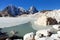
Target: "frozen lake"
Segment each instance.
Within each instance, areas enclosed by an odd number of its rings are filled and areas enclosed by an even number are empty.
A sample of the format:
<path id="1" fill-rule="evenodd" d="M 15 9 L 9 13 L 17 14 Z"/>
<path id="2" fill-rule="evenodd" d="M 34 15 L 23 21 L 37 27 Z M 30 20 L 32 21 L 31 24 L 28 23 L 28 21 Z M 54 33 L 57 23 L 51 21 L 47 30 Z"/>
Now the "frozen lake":
<path id="1" fill-rule="evenodd" d="M 18 32 L 18 35 L 23 36 L 27 33 L 32 32 L 36 32 L 36 30 L 47 29 L 51 28 L 51 26 L 43 27 L 44 26 L 37 27 L 36 25 L 34 26 L 35 25 L 31 26 L 33 25 L 29 22 L 24 24 L 23 24 L 10 27 L 3 28 L 3 31 L 8 32 L 9 36 L 10 35 L 10 31 L 14 30 Z"/>

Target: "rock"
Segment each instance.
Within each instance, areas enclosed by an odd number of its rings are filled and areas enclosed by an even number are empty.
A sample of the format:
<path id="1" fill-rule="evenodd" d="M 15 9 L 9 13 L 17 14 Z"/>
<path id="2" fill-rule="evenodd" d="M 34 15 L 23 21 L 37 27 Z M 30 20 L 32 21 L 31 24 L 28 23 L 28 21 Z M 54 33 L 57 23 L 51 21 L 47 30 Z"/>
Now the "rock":
<path id="1" fill-rule="evenodd" d="M 58 24 L 57 20 L 53 18 L 49 17 L 47 19 L 47 25 L 53 25 Z"/>
<path id="2" fill-rule="evenodd" d="M 34 33 L 32 32 L 30 33 L 28 33 L 24 35 L 23 39 L 26 40 L 33 40 L 34 36 Z"/>

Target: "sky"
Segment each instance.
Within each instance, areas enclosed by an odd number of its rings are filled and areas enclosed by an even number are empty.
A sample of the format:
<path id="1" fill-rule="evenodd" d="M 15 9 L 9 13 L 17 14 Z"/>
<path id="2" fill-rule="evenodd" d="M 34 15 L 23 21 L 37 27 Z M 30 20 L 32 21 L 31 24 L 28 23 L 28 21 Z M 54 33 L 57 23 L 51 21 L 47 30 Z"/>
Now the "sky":
<path id="1" fill-rule="evenodd" d="M 15 5 L 17 7 L 22 7 L 26 10 L 28 10 L 30 8 L 28 7 L 35 6 L 37 10 L 49 10 L 60 9 L 60 0 L 0 0 L 0 10 L 3 10 L 6 6 L 11 5 Z"/>

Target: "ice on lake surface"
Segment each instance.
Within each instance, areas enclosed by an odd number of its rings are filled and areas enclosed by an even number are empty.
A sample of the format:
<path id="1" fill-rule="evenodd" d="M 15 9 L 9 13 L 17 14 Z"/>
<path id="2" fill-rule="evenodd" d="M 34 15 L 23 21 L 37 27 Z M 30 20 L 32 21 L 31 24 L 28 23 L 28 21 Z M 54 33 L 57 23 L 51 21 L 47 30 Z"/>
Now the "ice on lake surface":
<path id="1" fill-rule="evenodd" d="M 15 30 L 15 31 L 18 31 L 20 36 L 23 36 L 25 34 L 30 32 L 35 32 L 36 30 L 39 30 L 39 29 L 46 29 L 50 27 L 38 26 L 38 25 L 34 25 L 33 22 L 36 19 L 32 20 L 33 19 L 33 17 L 16 17 L 16 18 L 10 17 L 10 18 L 8 17 L 5 18 L 5 17 L 0 18 L 1 21 L 0 21 L 0 28 L 3 28 L 3 30 L 2 31 L 8 32 L 8 34 L 10 34 L 10 31 Z M 50 28 L 51 28 L 51 27 Z"/>
<path id="2" fill-rule="evenodd" d="M 33 25 L 29 22 L 27 23 L 15 26 L 3 28 L 2 32 L 3 31 L 8 32 L 9 35 L 11 33 L 9 32 L 13 30 L 18 31 L 19 35 L 22 36 L 27 33 L 32 32 L 36 32 L 36 30 L 43 29 L 47 29 L 52 27 L 50 26 L 51 27 L 46 26 L 48 27 L 43 27 L 41 26 L 37 28 L 37 27 Z"/>
<path id="3" fill-rule="evenodd" d="M 48 29 L 48 28 L 51 28 L 51 26 L 39 26 L 34 24 L 33 22 L 36 19 L 32 20 L 32 18 L 31 17 L 21 17 L 19 18 L 17 17 L 17 18 L 13 18 L 13 17 L 12 18 L 7 17 L 6 19 L 4 16 L 3 18 L 0 18 L 2 20 L 0 23 L 2 24 L 0 24 L 0 29 L 2 26 L 3 30 L 1 31 L 8 32 L 9 35 L 10 35 L 10 31 L 15 30 L 15 31 L 18 31 L 18 35 L 23 36 L 25 34 L 30 32 L 35 32 L 36 30 L 40 30 L 40 29 Z M 20 20 L 20 19 L 22 19 Z M 4 21 L 4 20 L 6 20 Z M 2 19 L 3 19 L 3 20 Z M 4 25 L 3 24 L 4 24 Z"/>

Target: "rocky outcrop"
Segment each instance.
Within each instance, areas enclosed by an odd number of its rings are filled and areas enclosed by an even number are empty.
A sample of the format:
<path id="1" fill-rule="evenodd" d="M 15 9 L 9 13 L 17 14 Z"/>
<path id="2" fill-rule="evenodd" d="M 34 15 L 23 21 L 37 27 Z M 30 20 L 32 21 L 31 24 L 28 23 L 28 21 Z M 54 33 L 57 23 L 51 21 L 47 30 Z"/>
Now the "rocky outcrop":
<path id="1" fill-rule="evenodd" d="M 47 19 L 47 23 L 46 21 L 47 25 L 53 25 L 58 24 L 57 20 L 53 18 L 49 17 Z"/>
<path id="2" fill-rule="evenodd" d="M 44 13 L 48 11 L 53 11 L 51 10 L 44 10 L 40 11 L 40 12 Z"/>

